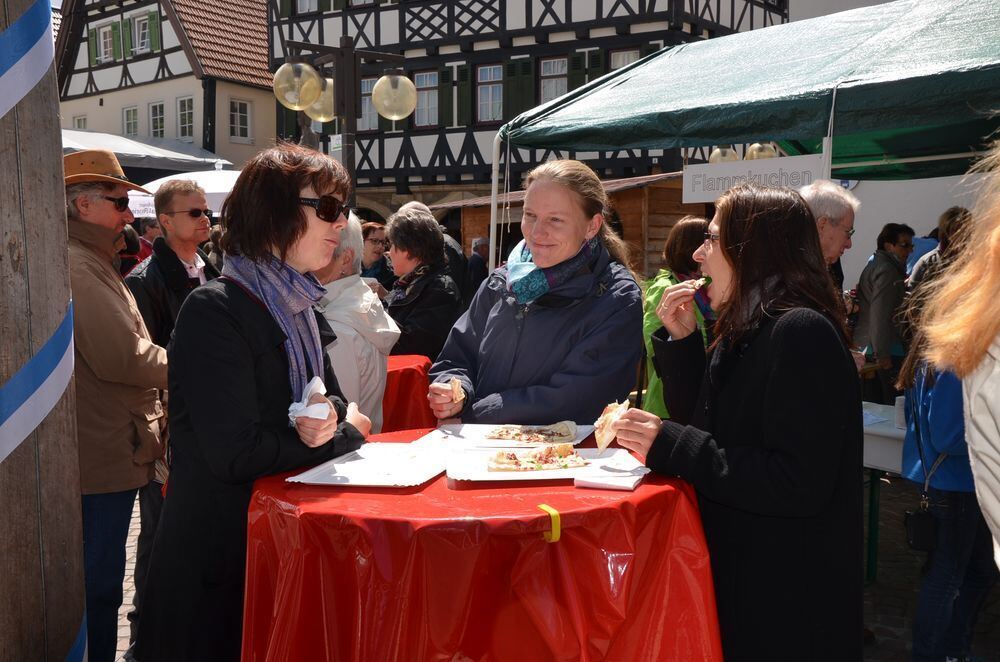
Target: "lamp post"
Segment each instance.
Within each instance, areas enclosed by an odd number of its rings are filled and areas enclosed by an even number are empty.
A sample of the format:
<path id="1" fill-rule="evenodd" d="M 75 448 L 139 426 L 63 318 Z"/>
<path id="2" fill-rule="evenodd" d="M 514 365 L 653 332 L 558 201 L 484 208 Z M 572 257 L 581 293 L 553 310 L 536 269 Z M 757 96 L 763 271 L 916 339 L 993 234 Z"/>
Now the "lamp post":
<path id="1" fill-rule="evenodd" d="M 294 41 L 284 42 L 288 60 L 275 72 L 273 87 L 276 98 L 283 106 L 299 112 L 299 124 L 303 131 L 304 143 L 315 148 L 318 144 L 307 120 L 303 120 L 302 114 L 314 120 L 324 122 L 341 117 L 342 161 L 348 171 L 352 184 L 356 181 L 355 162 L 355 136 L 357 129 L 357 119 L 361 116 L 360 81 L 360 66 L 362 61 L 387 63 L 397 65 L 404 61 L 403 55 L 355 49 L 353 37 L 342 36 L 338 47 Z M 416 107 L 416 89 L 412 81 L 405 77 L 400 69 L 394 69 L 376 81 L 372 96 L 372 102 L 378 114 L 390 120 L 400 120 L 410 115 Z M 316 67 L 322 72 L 325 65 L 332 65 L 333 77 L 323 77 Z M 314 53 L 310 58 L 302 57 L 301 52 Z M 350 202 L 354 202 L 353 188 Z"/>

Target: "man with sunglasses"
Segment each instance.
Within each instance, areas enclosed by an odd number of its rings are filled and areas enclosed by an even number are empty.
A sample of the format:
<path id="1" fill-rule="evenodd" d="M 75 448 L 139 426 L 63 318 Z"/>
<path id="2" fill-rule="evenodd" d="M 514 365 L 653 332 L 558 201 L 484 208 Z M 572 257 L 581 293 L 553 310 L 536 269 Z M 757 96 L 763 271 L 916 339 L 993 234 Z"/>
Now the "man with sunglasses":
<path id="1" fill-rule="evenodd" d="M 167 352 L 152 341 L 131 293 L 119 275 L 117 260 L 124 227 L 134 219 L 129 209 L 128 190 L 145 190 L 127 180 L 112 151 L 86 150 L 64 156 L 69 261 L 73 307 L 77 432 L 81 484 L 88 650 L 90 660 L 111 662 L 115 657 L 117 642 L 117 612 L 122 600 L 126 539 L 137 490 L 153 478 L 154 461 L 164 453 L 160 435 L 163 411 L 158 392 L 167 387 Z"/>
<path id="2" fill-rule="evenodd" d="M 154 238 L 152 254 L 133 269 L 125 281 L 134 295 L 140 312 L 154 342 L 163 347 L 168 347 L 181 305 L 193 289 L 219 276 L 218 272 L 198 246 L 209 239 L 212 213 L 208 208 L 205 191 L 192 180 L 178 179 L 164 183 L 153 196 L 161 236 Z M 153 479 L 139 491 L 141 526 L 136 555 L 133 609 L 128 615 L 131 628 L 130 641 L 134 642 L 145 585 L 145 578 L 154 536 L 162 508 L 162 489 L 168 472 L 165 459 L 159 459 Z"/>

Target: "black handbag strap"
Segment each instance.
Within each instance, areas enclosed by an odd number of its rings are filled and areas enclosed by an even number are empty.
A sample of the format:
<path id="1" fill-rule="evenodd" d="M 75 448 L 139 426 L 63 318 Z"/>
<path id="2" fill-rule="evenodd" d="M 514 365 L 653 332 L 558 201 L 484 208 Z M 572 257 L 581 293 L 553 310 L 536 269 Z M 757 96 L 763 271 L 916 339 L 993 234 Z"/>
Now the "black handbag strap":
<path id="1" fill-rule="evenodd" d="M 921 460 L 921 467 L 925 477 L 922 489 L 921 498 L 921 508 L 925 510 L 927 506 L 929 485 L 931 477 L 940 465 L 946 458 L 946 453 L 940 453 L 933 463 L 929 472 L 927 470 L 927 466 L 922 447 L 918 410 L 916 399 L 905 398 L 910 408 L 911 420 L 913 421 L 915 438 L 916 440 L 918 453 Z"/>

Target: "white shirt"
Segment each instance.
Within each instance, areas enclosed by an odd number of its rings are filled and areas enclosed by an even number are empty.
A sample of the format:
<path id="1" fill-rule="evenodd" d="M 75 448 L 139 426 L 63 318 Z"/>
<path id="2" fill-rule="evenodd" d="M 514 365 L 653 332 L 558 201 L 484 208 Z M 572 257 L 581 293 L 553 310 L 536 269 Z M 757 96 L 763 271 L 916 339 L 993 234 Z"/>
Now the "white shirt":
<path id="1" fill-rule="evenodd" d="M 189 278 L 195 278 L 199 279 L 199 284 L 204 285 L 207 281 L 204 272 L 205 262 L 198 253 L 195 253 L 194 263 L 192 264 L 178 257 L 185 269 Z"/>
<path id="2" fill-rule="evenodd" d="M 977 497 L 984 517 L 992 533 L 994 544 L 995 563 L 1000 567 L 1000 335 L 994 341 L 978 367 L 963 379 L 963 392 L 966 438 L 970 463 L 972 469 Z"/>

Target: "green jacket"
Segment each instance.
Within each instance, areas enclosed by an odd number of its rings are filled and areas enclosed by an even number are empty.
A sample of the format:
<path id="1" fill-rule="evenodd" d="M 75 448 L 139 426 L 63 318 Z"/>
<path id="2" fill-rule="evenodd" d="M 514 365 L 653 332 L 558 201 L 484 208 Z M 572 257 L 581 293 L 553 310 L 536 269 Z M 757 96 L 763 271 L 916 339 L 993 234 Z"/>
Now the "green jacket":
<path id="1" fill-rule="evenodd" d="M 664 404 L 662 388 L 662 383 L 653 366 L 653 349 L 651 339 L 652 334 L 662 326 L 656 310 L 665 289 L 680 282 L 670 269 L 661 269 L 656 276 L 644 283 L 643 332 L 646 351 L 646 367 L 647 377 L 646 392 L 643 398 L 642 405 L 643 410 L 653 413 L 663 418 L 669 418 L 669 414 Z M 695 310 L 697 323 L 703 334 L 703 340 L 707 341 L 703 315 L 696 305 Z"/>

